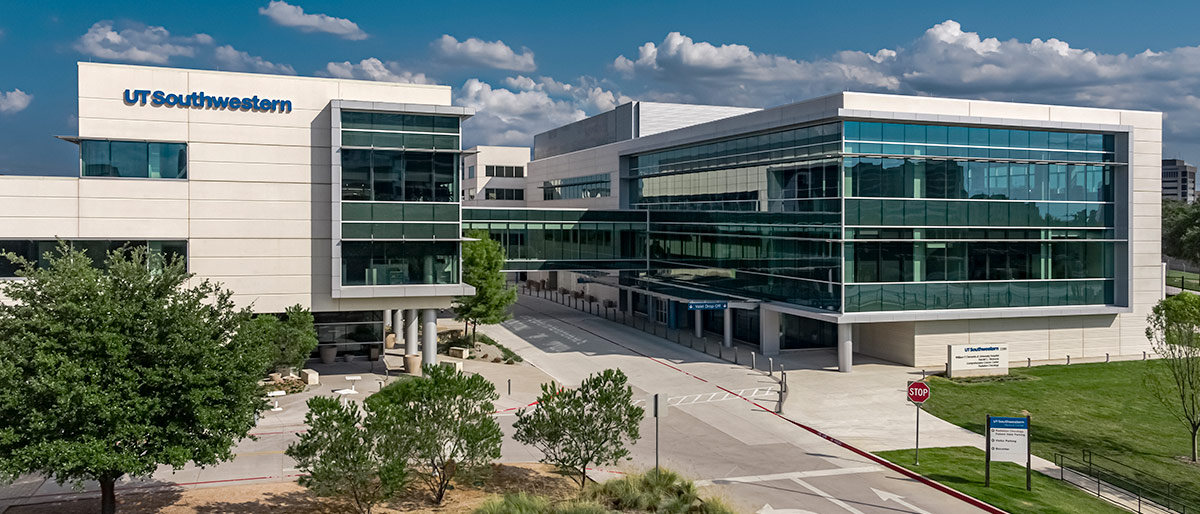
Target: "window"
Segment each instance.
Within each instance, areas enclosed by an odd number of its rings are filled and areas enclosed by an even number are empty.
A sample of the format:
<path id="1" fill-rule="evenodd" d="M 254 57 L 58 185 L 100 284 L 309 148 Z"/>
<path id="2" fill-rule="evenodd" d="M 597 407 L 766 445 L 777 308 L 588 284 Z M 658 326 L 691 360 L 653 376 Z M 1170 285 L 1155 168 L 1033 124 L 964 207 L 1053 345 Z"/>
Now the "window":
<path id="1" fill-rule="evenodd" d="M 81 175 L 85 177 L 112 177 L 145 178 L 186 179 L 187 155 L 185 143 L 170 143 L 129 141 L 83 140 L 80 145 L 82 167 Z"/>
<path id="2" fill-rule="evenodd" d="M 362 149 L 342 148 L 342 200 L 381 201 L 451 202 L 455 200 L 456 172 L 458 164 L 458 154 L 376 149 Z"/>
<path id="3" fill-rule="evenodd" d="M 577 199 L 588 198 L 607 197 L 611 195 L 610 177 L 608 173 L 546 181 L 542 185 L 544 200 Z"/>
<path id="4" fill-rule="evenodd" d="M 485 199 L 490 200 L 501 200 L 524 201 L 524 190 L 522 189 L 485 188 Z"/>
<path id="5" fill-rule="evenodd" d="M 343 241 L 342 246 L 342 285 L 394 285 L 417 284 L 458 284 L 458 242 Z"/>
<path id="6" fill-rule="evenodd" d="M 490 177 L 524 177 L 524 166 L 503 166 L 487 165 L 485 168 L 485 176 Z"/>
<path id="7" fill-rule="evenodd" d="M 469 166 L 468 165 L 467 174 L 467 179 L 471 179 L 475 178 L 475 171 L 476 167 L 473 165 Z"/>
<path id="8" fill-rule="evenodd" d="M 187 241 L 181 240 L 159 241 L 133 240 L 77 240 L 68 242 L 72 247 L 86 252 L 96 266 L 102 266 L 108 252 L 135 246 L 148 246 L 151 253 L 162 255 L 169 261 L 177 259 L 187 260 Z M 11 252 L 32 262 L 39 266 L 45 264 L 45 253 L 57 254 L 58 240 L 0 240 L 0 253 Z M 14 278 L 19 268 L 7 259 L 0 258 L 0 278 Z"/>

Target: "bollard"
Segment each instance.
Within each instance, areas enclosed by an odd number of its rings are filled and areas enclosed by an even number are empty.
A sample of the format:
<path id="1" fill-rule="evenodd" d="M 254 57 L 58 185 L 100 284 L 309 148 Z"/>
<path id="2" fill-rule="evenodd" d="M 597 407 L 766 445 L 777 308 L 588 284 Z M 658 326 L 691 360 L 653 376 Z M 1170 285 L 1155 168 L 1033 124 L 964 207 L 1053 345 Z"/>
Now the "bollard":
<path id="1" fill-rule="evenodd" d="M 773 357 L 768 357 L 769 370 L 768 374 L 769 376 L 773 376 L 774 368 L 773 361 Z"/>
<path id="2" fill-rule="evenodd" d="M 781 368 L 781 390 L 785 392 L 786 393 L 788 389 L 786 374 Z"/>
<path id="3" fill-rule="evenodd" d="M 1110 357 L 1108 352 L 1105 353 L 1106 357 L 1106 363 L 1110 362 Z"/>
<path id="4" fill-rule="evenodd" d="M 1143 351 L 1143 360 L 1147 360 L 1147 352 L 1145 351 Z"/>
<path id="5" fill-rule="evenodd" d="M 776 412 L 781 414 L 783 412 L 783 408 L 784 394 L 781 388 L 778 392 L 778 399 L 777 410 Z"/>
<path id="6" fill-rule="evenodd" d="M 1066 365 L 1070 365 L 1070 356 L 1069 353 L 1066 357 Z"/>
<path id="7" fill-rule="evenodd" d="M 507 383 L 508 395 L 511 396 L 512 394 L 512 380 L 508 378 Z"/>
<path id="8" fill-rule="evenodd" d="M 1027 367 L 1031 367 L 1031 358 L 1027 357 Z"/>
<path id="9" fill-rule="evenodd" d="M 781 362 L 781 364 L 779 369 L 780 373 L 779 380 L 781 385 L 781 387 L 784 381 L 784 367 Z"/>
<path id="10" fill-rule="evenodd" d="M 733 351 L 734 349 L 734 363 L 740 365 L 740 360 L 738 347 L 734 345 Z"/>
<path id="11" fill-rule="evenodd" d="M 756 369 L 756 354 L 752 351 L 750 352 L 751 356 L 751 367 L 752 369 Z"/>

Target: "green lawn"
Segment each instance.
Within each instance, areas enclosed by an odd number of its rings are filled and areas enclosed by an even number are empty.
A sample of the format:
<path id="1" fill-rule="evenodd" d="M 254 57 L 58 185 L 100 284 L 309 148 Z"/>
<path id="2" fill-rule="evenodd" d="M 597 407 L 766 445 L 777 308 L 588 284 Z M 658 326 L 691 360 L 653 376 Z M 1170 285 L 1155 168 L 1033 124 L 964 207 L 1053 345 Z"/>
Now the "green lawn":
<path id="1" fill-rule="evenodd" d="M 1200 274 L 1177 270 L 1168 269 L 1166 276 L 1167 284 L 1176 287 L 1192 290 L 1200 290 Z"/>
<path id="2" fill-rule="evenodd" d="M 1014 368 L 1012 373 L 1032 380 L 962 383 L 939 377 L 930 378 L 931 399 L 925 403 L 926 410 L 941 418 L 978 433 L 984 433 L 985 415 L 1018 416 L 1027 410 L 1032 417 L 1033 454 L 1052 460 L 1057 451 L 1078 460 L 1085 449 L 1116 460 L 1200 493 L 1200 467 L 1180 461 L 1178 457 L 1190 455 L 1189 433 L 1143 385 L 1145 374 L 1153 362 L 1127 361 L 1123 362 Z"/>
<path id="3" fill-rule="evenodd" d="M 991 469 L 991 487 L 984 487 L 984 452 L 974 447 L 924 448 L 920 451 L 921 466 L 913 466 L 913 450 L 879 451 L 878 455 L 938 482 L 1009 512 L 1016 513 L 1121 513 L 1126 512 L 1077 488 L 1036 472 L 1032 476 L 1032 492 L 1025 490 L 1025 470 L 1023 466 L 1005 462 L 993 462 Z"/>

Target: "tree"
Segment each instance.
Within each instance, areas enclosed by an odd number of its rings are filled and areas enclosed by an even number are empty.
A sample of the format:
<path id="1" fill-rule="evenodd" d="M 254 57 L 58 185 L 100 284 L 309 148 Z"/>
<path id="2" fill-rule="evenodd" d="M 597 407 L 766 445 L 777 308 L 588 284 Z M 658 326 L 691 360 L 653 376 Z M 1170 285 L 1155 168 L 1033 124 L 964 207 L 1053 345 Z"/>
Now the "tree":
<path id="1" fill-rule="evenodd" d="M 508 307 L 516 301 L 517 293 L 515 289 L 506 285 L 502 270 L 506 258 L 504 249 L 498 242 L 491 239 L 487 232 L 477 230 L 469 232 L 467 237 L 477 239 L 462 244 L 463 264 L 463 281 L 476 289 L 475 295 L 455 297 L 454 303 L 455 319 L 471 325 L 472 344 L 475 343 L 475 328 L 479 323 L 490 324 L 499 323 L 509 318 Z"/>
<path id="2" fill-rule="evenodd" d="M 447 366 L 427 365 L 423 368 L 423 376 L 395 382 L 367 399 L 367 403 L 378 413 L 377 421 L 398 428 L 385 444 L 395 453 L 406 452 L 411 463 L 410 472 L 426 485 L 437 504 L 441 504 L 452 479 L 482 474 L 499 457 L 503 435 L 493 415 L 495 410 L 493 403 L 498 397 L 493 384 L 479 375 L 463 373 Z"/>
<path id="3" fill-rule="evenodd" d="M 278 352 L 274 365 L 275 369 L 286 368 L 290 370 L 301 367 L 311 354 L 318 344 L 314 317 L 309 310 L 297 304 L 286 309 L 284 317 L 278 326 L 277 339 Z"/>
<path id="4" fill-rule="evenodd" d="M 1163 253 L 1169 256 L 1189 261 L 1193 263 L 1200 263 L 1200 203 L 1189 204 L 1175 200 L 1164 199 L 1162 203 L 1162 239 Z"/>
<path id="5" fill-rule="evenodd" d="M 299 479 L 300 483 L 318 496 L 340 498 L 348 503 L 360 514 L 370 514 L 375 505 L 392 498 L 405 487 L 407 479 L 407 462 L 404 454 L 399 456 L 381 451 L 390 431 L 408 427 L 394 427 L 378 422 L 377 415 L 367 404 L 365 417 L 354 402 L 343 403 L 337 398 L 317 396 L 308 400 L 305 421 L 310 430 L 300 435 L 300 440 L 288 446 L 285 454 L 297 461 L 297 469 L 307 474 Z"/>
<path id="6" fill-rule="evenodd" d="M 23 473 L 43 473 L 61 483 L 79 484 L 84 480 L 97 480 L 101 486 L 101 512 L 115 512 L 114 482 L 124 475 L 150 476 L 160 464 L 178 468 L 190 461 L 202 466 L 232 459 L 231 447 L 249 432 L 266 403 L 258 381 L 270 361 L 270 344 L 255 330 L 249 309 L 236 310 L 230 292 L 206 280 L 192 286 L 182 260 L 168 261 L 142 247 L 109 252 L 103 270 L 96 268 L 84 252 L 61 243 L 55 253 L 47 253 L 42 268 L 10 254 L 6 257 L 20 265 L 23 280 L 0 283 L 0 295 L 11 300 L 0 305 L 0 341 L 4 342 L 5 359 L 0 359 L 0 473 L 11 479 Z"/>
<path id="7" fill-rule="evenodd" d="M 544 455 L 542 462 L 550 463 L 567 473 L 576 475 L 581 488 L 586 484 L 588 466 L 594 464 L 606 465 L 615 464 L 630 454 L 626 446 L 640 439 L 639 426 L 645 410 L 632 404 L 632 390 L 627 384 L 627 376 L 621 370 L 609 369 L 587 377 L 577 389 L 557 389 L 554 384 L 543 384 L 536 409 L 518 409 L 514 440 L 537 447 Z"/>
<path id="8" fill-rule="evenodd" d="M 1191 435 L 1191 461 L 1197 461 L 1197 436 L 1200 431 L 1200 333 L 1200 296 L 1185 292 L 1159 301 L 1148 318 L 1149 325 L 1146 332 L 1154 351 L 1161 357 L 1154 361 L 1146 381 L 1153 395 L 1177 418 L 1188 427 Z"/>

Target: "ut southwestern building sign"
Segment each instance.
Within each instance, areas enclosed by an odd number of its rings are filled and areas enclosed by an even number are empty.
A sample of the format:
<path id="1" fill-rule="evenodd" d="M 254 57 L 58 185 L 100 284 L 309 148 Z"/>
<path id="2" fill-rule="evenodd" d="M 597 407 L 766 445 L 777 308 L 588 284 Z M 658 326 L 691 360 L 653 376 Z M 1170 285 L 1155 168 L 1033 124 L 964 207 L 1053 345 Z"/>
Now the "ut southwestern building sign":
<path id="1" fill-rule="evenodd" d="M 128 89 L 124 91 L 123 100 L 126 105 L 147 105 L 203 109 L 215 109 L 219 110 L 290 113 L 292 109 L 292 102 L 288 100 L 261 98 L 257 96 L 240 98 L 236 97 L 207 95 L 203 92 L 193 92 L 189 94 L 180 94 L 168 93 L 158 90 Z"/>

